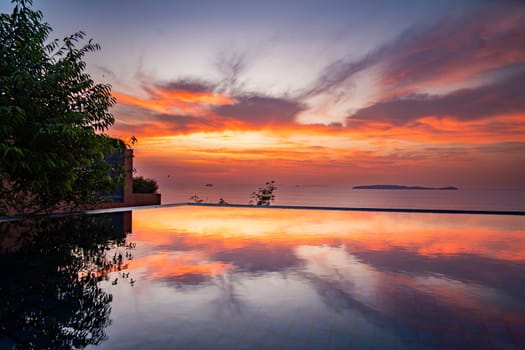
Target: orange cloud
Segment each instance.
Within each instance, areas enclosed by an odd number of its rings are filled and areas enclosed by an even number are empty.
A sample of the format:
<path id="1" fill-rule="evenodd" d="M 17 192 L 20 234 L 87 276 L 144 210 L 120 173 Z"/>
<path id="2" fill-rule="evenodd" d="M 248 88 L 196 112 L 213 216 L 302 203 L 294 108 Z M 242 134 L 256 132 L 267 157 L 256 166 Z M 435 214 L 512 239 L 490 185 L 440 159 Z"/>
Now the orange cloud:
<path id="1" fill-rule="evenodd" d="M 157 178 L 161 184 L 161 190 L 170 184 L 163 181 L 167 173 L 173 175 L 178 182 L 209 182 L 212 178 L 215 183 L 253 183 L 274 179 L 287 184 L 330 183 L 358 184 L 371 181 L 389 181 L 407 183 L 422 183 L 430 185 L 485 186 L 496 180 L 509 186 L 523 186 L 523 169 L 520 170 L 520 156 L 525 150 L 523 125 L 515 123 L 519 116 L 510 116 L 462 123 L 449 119 L 424 118 L 415 125 L 392 126 L 384 129 L 368 129 L 366 124 L 362 126 L 334 129 L 319 127 L 280 128 L 275 132 L 271 129 L 256 131 L 244 130 L 216 132 L 196 132 L 183 135 L 139 138 L 139 143 L 135 145 L 135 166 L 142 174 Z"/>
<path id="2" fill-rule="evenodd" d="M 149 98 L 141 98 L 132 96 L 121 92 L 113 91 L 112 95 L 122 104 L 134 107 L 138 107 L 155 112 L 163 114 L 180 113 L 193 113 L 200 114 L 205 106 L 213 106 L 228 105 L 234 102 L 231 97 L 223 93 L 217 93 L 210 91 L 195 91 L 171 90 L 159 87 L 148 87 Z"/>
<path id="3" fill-rule="evenodd" d="M 159 89 L 154 89 L 155 95 L 161 98 L 160 99 L 169 101 L 171 100 L 180 101 L 188 103 L 194 103 L 210 105 L 228 105 L 234 102 L 227 94 L 221 93 L 200 92 L 184 91 L 181 90 L 177 91 L 171 91 Z"/>

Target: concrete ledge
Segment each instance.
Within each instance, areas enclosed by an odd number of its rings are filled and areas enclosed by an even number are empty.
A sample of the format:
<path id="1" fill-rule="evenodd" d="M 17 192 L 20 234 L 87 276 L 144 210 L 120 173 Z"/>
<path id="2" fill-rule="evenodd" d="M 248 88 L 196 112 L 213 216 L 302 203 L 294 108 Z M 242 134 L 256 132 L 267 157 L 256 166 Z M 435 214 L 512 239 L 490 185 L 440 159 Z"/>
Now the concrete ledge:
<path id="1" fill-rule="evenodd" d="M 303 210 L 317 210 L 340 211 L 353 211 L 376 212 L 412 213 L 450 214 L 466 214 L 489 215 L 510 215 L 525 216 L 525 210 L 485 210 L 453 209 L 428 209 L 406 208 L 382 208 L 352 207 L 339 207 L 317 206 L 307 206 L 281 205 L 259 206 L 247 204 L 228 204 L 198 203 L 188 202 L 186 203 L 174 203 L 174 205 L 179 206 L 183 205 L 190 206 L 217 207 L 251 208 L 266 209 L 280 209 Z M 170 204 L 165 204 L 160 207 L 165 207 L 170 206 Z"/>
<path id="2" fill-rule="evenodd" d="M 161 194 L 157 193 L 132 193 L 129 198 L 129 200 L 125 202 L 126 205 L 131 206 L 138 206 L 157 205 L 161 203 Z"/>

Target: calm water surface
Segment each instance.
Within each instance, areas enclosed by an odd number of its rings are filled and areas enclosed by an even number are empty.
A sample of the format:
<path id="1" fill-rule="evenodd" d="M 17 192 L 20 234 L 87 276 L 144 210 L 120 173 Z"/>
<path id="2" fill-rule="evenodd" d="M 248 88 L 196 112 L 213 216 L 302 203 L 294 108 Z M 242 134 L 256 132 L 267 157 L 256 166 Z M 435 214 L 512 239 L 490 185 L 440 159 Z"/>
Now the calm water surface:
<path id="1" fill-rule="evenodd" d="M 355 190 L 350 186 L 341 185 L 337 186 L 319 185 L 314 186 L 277 184 L 276 196 L 274 204 L 279 205 L 291 205 L 343 207 L 399 208 L 440 209 L 482 210 L 512 210 L 525 211 L 525 189 L 460 189 L 456 191 L 416 190 Z M 259 185 L 225 185 L 219 184 L 209 187 L 202 185 L 190 185 L 174 184 L 161 187 L 162 203 L 188 202 L 190 197 L 195 194 L 208 203 L 217 203 L 221 197 L 229 203 L 246 204 L 250 201 L 250 194 L 258 189 Z"/>
<path id="2" fill-rule="evenodd" d="M 374 213 L 206 207 L 172 207 L 115 214 L 108 219 L 90 217 L 64 223 L 3 224 L 0 229 L 4 252 L 1 256 L 2 270 L 0 348 L 18 344 L 36 348 L 55 348 L 126 349 L 463 349 L 525 349 L 525 217 L 390 213 Z M 28 249 L 19 234 L 42 231 L 41 238 L 32 238 L 38 245 Z"/>

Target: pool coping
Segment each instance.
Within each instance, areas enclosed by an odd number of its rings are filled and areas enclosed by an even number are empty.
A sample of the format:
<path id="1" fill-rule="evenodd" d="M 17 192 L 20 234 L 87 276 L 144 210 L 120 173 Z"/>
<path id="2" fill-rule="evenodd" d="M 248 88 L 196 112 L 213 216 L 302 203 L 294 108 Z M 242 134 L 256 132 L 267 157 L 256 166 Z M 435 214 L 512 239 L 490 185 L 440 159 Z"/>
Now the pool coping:
<path id="1" fill-rule="evenodd" d="M 479 210 L 457 209 L 429 209 L 407 208 L 384 208 L 362 207 L 342 207 L 320 206 L 273 205 L 267 206 L 259 206 L 247 204 L 220 204 L 204 203 L 182 202 L 153 205 L 123 207 L 89 210 L 63 213 L 54 213 L 30 215 L 4 216 L 0 216 L 0 223 L 5 222 L 17 221 L 29 218 L 40 217 L 60 217 L 76 215 L 99 214 L 160 208 L 181 207 L 185 206 L 206 207 L 240 208 L 263 209 L 310 210 L 333 211 L 349 211 L 372 212 L 407 213 L 447 214 L 491 215 L 516 216 L 525 216 L 525 211 L 521 210 Z"/>

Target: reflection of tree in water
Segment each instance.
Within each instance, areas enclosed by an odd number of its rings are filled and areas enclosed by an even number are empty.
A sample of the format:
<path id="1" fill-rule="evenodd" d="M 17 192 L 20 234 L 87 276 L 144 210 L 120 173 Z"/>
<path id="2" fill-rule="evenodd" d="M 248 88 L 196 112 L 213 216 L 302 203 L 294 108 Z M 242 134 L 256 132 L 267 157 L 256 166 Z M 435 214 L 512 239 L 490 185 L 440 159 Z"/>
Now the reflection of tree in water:
<path id="1" fill-rule="evenodd" d="M 53 219 L 42 219 L 20 222 L 0 224 L 0 281 L 0 347 L 22 349 L 59 349 L 82 348 L 90 344 L 98 344 L 106 338 L 105 329 L 110 323 L 109 315 L 112 296 L 101 289 L 96 283 L 105 277 L 107 272 L 121 269 L 132 246 L 125 241 L 126 235 L 119 220 L 131 213 L 121 213 L 110 216 L 99 216 Z M 122 249 L 126 254 L 122 255 Z"/>
<path id="2" fill-rule="evenodd" d="M 214 285 L 218 288 L 219 294 L 216 298 L 211 301 L 210 307 L 218 318 L 227 318 L 243 314 L 246 304 L 243 300 L 240 293 L 237 290 L 241 283 L 240 279 L 236 278 L 235 274 L 226 274 L 222 275 L 219 275 L 214 278 Z"/>

